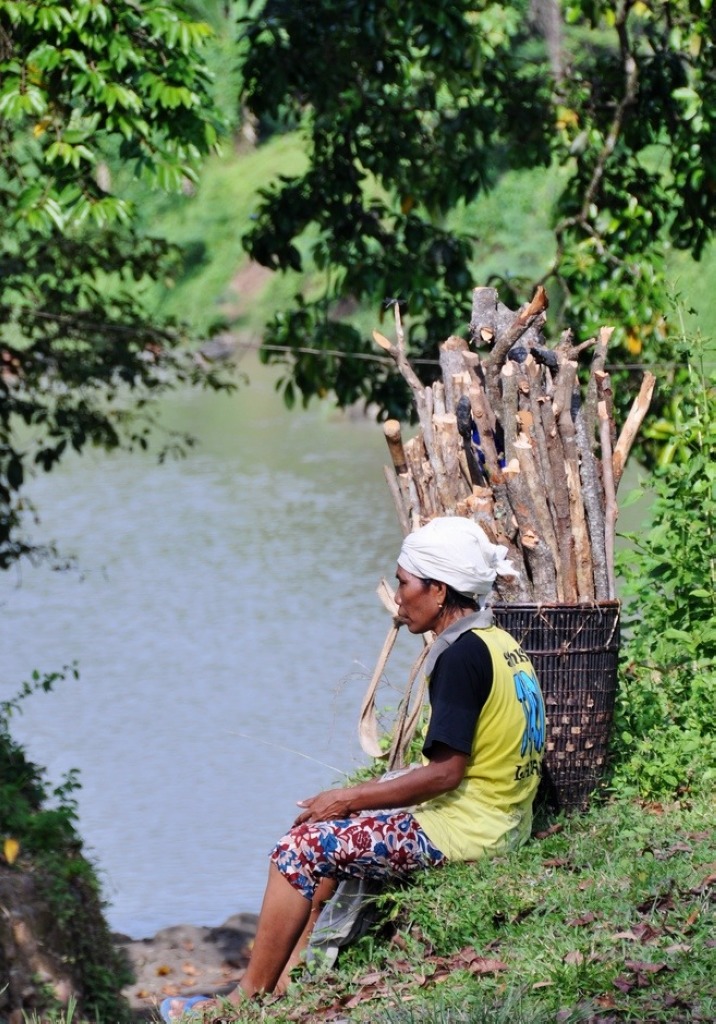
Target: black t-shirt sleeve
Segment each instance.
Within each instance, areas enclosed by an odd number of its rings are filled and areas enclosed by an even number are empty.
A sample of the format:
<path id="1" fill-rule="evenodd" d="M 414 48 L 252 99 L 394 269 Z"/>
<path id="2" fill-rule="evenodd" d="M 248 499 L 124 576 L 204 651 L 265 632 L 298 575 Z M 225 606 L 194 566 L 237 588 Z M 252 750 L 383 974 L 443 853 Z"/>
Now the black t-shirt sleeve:
<path id="1" fill-rule="evenodd" d="M 471 752 L 479 716 L 491 691 L 493 680 L 493 669 L 491 655 L 485 642 L 472 631 L 465 632 L 439 656 L 430 678 L 429 693 L 431 712 L 428 729 L 423 747 L 423 754 L 429 758 L 434 744 L 441 743 L 467 755 Z"/>

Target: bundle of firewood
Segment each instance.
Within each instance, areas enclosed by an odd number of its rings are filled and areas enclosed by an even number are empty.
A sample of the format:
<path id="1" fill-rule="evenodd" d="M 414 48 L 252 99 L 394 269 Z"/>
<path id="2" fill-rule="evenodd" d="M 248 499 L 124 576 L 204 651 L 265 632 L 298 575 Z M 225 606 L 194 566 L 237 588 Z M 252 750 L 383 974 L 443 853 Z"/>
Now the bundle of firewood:
<path id="1" fill-rule="evenodd" d="M 403 329 L 397 304 L 395 308 L 396 342 L 374 331 L 374 340 L 390 354 L 413 393 L 419 428 L 416 435 L 403 442 L 400 423 L 390 419 L 383 425 L 393 463 L 385 473 L 405 535 L 439 514 L 471 516 L 496 543 L 504 544 L 521 576 L 500 578 L 497 597 L 505 602 L 588 604 L 615 598 L 614 540 L 617 511 L 616 493 L 630 449 L 649 406 L 655 383 L 654 375 L 645 372 L 639 393 L 619 433 L 615 426 L 611 379 L 605 368 L 607 348 L 613 329 L 604 326 L 596 337 L 576 345 L 569 330 L 550 348 L 543 335 L 547 303 L 543 287 L 516 314 L 499 302 L 495 288 L 475 288 L 470 330 L 471 342 L 451 336 L 440 347 L 441 380 L 428 387 L 421 384 L 406 355 Z M 588 380 L 581 381 L 577 359 L 592 348 Z"/>

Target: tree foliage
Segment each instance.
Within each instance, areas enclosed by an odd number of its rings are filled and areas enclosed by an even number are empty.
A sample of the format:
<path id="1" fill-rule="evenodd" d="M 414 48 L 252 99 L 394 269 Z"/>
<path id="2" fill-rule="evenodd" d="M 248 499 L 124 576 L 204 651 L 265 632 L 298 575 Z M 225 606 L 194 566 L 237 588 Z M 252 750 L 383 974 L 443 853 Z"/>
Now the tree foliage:
<path id="1" fill-rule="evenodd" d="M 164 240 L 139 233 L 126 184 L 136 180 L 165 189 L 178 189 L 196 177 L 199 160 L 216 145 L 219 121 L 209 94 L 210 78 L 201 54 L 210 27 L 185 15 L 175 3 L 158 0 L 0 0 L 0 213 L 4 227 L 0 253 L 0 569 L 32 548 L 21 532 L 22 489 L 31 468 L 51 469 L 68 449 L 80 451 L 89 443 L 106 447 L 146 445 L 151 423 L 151 397 L 183 380 L 198 381 L 203 375 L 178 349 L 183 336 L 177 325 L 153 318 L 142 303 L 142 284 L 169 273 L 176 254 Z M 218 384 L 210 374 L 203 382 Z"/>
<path id="2" fill-rule="evenodd" d="M 298 6 L 288 0 L 267 0 L 260 13 L 246 20 L 245 102 L 265 122 L 298 125 L 306 137 L 311 161 L 304 175 L 278 176 L 262 192 L 255 225 L 244 240 L 251 257 L 277 270 L 304 269 L 311 261 L 325 277 L 319 295 L 298 296 L 294 307 L 281 311 L 267 329 L 266 345 L 288 347 L 289 355 L 264 355 L 290 365 L 289 389 L 297 386 L 306 398 L 332 387 L 342 404 L 362 398 L 378 401 L 384 414 L 400 414 L 406 406 L 392 374 L 380 364 L 335 357 L 336 350 L 366 356 L 371 343 L 349 322 L 336 323 L 338 303 L 349 298 L 377 309 L 395 297 L 406 303 L 412 358 L 435 358 L 437 344 L 466 320 L 472 286 L 494 282 L 474 281 L 470 262 L 482 243 L 447 229 L 444 216 L 460 204 L 474 201 L 504 169 L 553 164 L 561 184 L 553 213 L 554 251 L 545 254 L 542 277 L 562 324 L 585 336 L 605 321 L 619 326 L 619 356 L 655 359 L 662 343 L 665 246 L 674 245 L 700 257 L 714 230 L 716 192 L 714 22 L 711 0 L 644 3 L 565 2 L 561 23 L 555 2 L 500 4 L 460 0 L 445 6 L 421 0 L 406 6 L 394 0 L 311 0 Z M 504 301 L 525 301 L 535 282 L 502 280 Z M 529 11 L 544 9 L 552 16 L 549 46 L 543 44 Z M 318 359 L 301 351 L 307 347 L 324 352 Z"/>

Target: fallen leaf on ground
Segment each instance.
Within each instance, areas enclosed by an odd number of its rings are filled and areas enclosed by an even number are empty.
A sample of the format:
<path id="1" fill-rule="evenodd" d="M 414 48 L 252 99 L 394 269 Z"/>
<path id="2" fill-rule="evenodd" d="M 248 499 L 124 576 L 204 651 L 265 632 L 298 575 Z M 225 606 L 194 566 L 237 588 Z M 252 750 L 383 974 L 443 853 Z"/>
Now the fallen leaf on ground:
<path id="1" fill-rule="evenodd" d="M 424 987 L 428 984 L 439 984 L 448 980 L 452 977 L 452 971 L 445 969 L 435 971 L 430 977 L 423 977 L 419 983 L 419 987 Z"/>
<path id="2" fill-rule="evenodd" d="M 691 1010 L 693 1008 L 690 1002 L 675 994 L 670 994 L 665 995 L 664 1004 L 668 1008 L 677 1007 L 687 1010 Z"/>
<path id="3" fill-rule="evenodd" d="M 716 873 L 710 873 L 703 879 L 700 884 L 689 891 L 693 894 L 701 895 L 705 889 L 716 883 Z"/>
<path id="4" fill-rule="evenodd" d="M 661 911 L 674 909 L 674 902 L 672 894 L 669 892 L 648 899 L 637 905 L 636 909 L 641 913 L 649 913 L 653 911 Z"/>
<path id="5" fill-rule="evenodd" d="M 625 966 L 634 971 L 640 973 L 657 973 L 667 968 L 667 963 L 653 963 L 649 962 L 625 960 Z"/>
<path id="6" fill-rule="evenodd" d="M 473 973 L 481 974 L 494 972 L 508 969 L 508 966 L 501 961 L 494 958 L 485 958 L 472 947 L 465 947 L 444 962 L 447 969 L 466 969 Z"/>
<path id="7" fill-rule="evenodd" d="M 410 973 L 413 969 L 413 964 L 407 960 L 396 960 L 392 962 L 392 967 L 395 972 L 403 974 Z"/>
<path id="8" fill-rule="evenodd" d="M 468 970 L 474 974 L 484 974 L 500 972 L 504 970 L 508 970 L 508 965 L 500 961 L 478 957 L 469 964 Z"/>
<path id="9" fill-rule="evenodd" d="M 456 954 L 454 959 L 468 963 L 480 956 L 474 947 L 464 947 Z"/>
<path id="10" fill-rule="evenodd" d="M 563 959 L 566 964 L 577 966 L 583 964 L 585 959 L 583 954 L 577 949 L 566 954 Z"/>
<path id="11" fill-rule="evenodd" d="M 656 929 L 648 923 L 636 924 L 633 928 L 621 932 L 615 933 L 610 937 L 613 939 L 623 939 L 647 943 L 663 935 L 663 929 Z"/>
<path id="12" fill-rule="evenodd" d="M 550 836 L 561 832 L 564 826 L 560 824 L 554 824 L 545 830 L 535 833 L 535 838 L 542 840 Z"/>
<path id="13" fill-rule="evenodd" d="M 362 988 L 343 1003 L 345 1009 L 354 1009 L 364 1002 L 372 999 L 381 994 L 386 994 L 386 989 L 380 989 L 374 985 L 370 985 Z"/>
<path id="14" fill-rule="evenodd" d="M 596 919 L 595 914 L 591 912 L 587 912 L 583 915 L 573 919 L 568 922 L 568 926 L 581 927 L 594 922 Z"/>
<path id="15" fill-rule="evenodd" d="M 168 975 L 172 973 L 172 968 L 165 964 L 161 964 L 156 967 L 156 974 L 159 976 L 164 976 Z"/>
<path id="16" fill-rule="evenodd" d="M 372 972 L 358 979 L 356 983 L 357 984 L 362 987 L 369 985 L 373 985 L 385 980 L 384 973 L 375 971 L 377 972 Z"/>
<path id="17" fill-rule="evenodd" d="M 692 848 L 685 843 L 679 842 L 674 844 L 669 848 L 665 850 L 657 850 L 653 851 L 655 859 L 661 861 L 669 859 L 678 853 L 684 852 L 684 853 L 692 854 Z"/>

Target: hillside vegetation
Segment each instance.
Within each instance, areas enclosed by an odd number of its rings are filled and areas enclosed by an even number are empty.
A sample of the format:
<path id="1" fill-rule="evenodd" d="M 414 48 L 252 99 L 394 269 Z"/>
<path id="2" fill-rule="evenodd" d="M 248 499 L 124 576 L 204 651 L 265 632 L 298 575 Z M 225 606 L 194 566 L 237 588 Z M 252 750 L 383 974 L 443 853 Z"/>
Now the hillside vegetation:
<path id="1" fill-rule="evenodd" d="M 153 301 L 160 310 L 190 322 L 198 338 L 220 328 L 229 328 L 257 344 L 263 324 L 297 291 L 321 280 L 319 271 L 279 274 L 263 269 L 256 274 L 247 274 L 248 259 L 241 246 L 241 237 L 250 229 L 258 192 L 271 176 L 298 173 L 306 162 L 299 137 L 290 134 L 275 136 L 256 148 L 244 146 L 237 152 L 228 147 L 222 155 L 208 160 L 195 195 L 165 198 L 145 219 L 153 229 L 186 248 L 183 272 L 154 293 Z M 473 279 L 476 286 L 488 283 L 493 275 L 505 276 L 510 268 L 521 299 L 526 301 L 544 270 L 554 245 L 549 213 L 559 181 L 559 169 L 537 169 L 504 173 L 492 191 L 450 215 L 450 225 L 476 238 Z M 716 284 L 716 251 L 712 245 L 698 263 L 682 252 L 673 251 L 669 258 L 672 297 L 680 296 L 684 306 L 695 311 L 688 318 L 690 328 L 709 338 L 716 336 L 716 312 L 710 299 Z M 377 308 L 357 311 L 352 318 L 369 334 L 382 313 Z M 455 309 L 455 328 L 458 332 L 469 317 L 469 310 Z"/>

